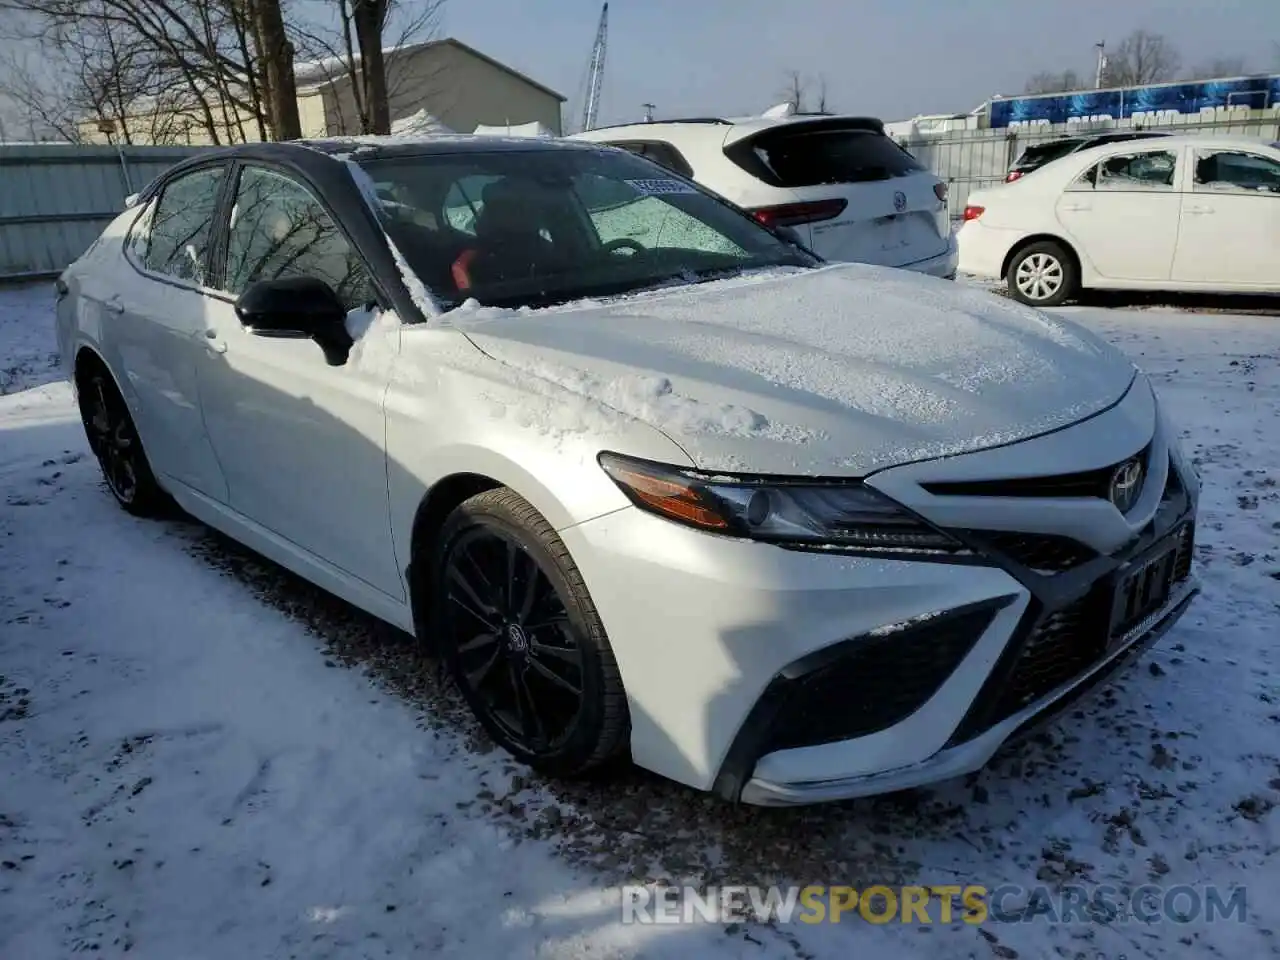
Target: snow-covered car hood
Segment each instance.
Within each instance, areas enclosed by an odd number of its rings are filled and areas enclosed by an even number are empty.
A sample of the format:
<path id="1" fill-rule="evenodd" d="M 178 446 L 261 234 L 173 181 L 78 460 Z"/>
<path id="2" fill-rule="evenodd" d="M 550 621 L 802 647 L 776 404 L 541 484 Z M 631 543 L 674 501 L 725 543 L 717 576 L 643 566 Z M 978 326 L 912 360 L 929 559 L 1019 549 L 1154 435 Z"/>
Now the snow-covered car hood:
<path id="1" fill-rule="evenodd" d="M 1050 431 L 1095 414 L 1123 397 L 1136 371 L 1123 356 L 1087 331 L 986 292 L 906 271 L 849 264 L 678 288 L 607 303 L 520 312 L 461 309 L 448 316 L 481 350 L 519 372 L 561 386 L 568 402 L 601 404 L 658 428 L 684 449 L 699 469 L 777 474 L 860 476 L 890 465 L 1006 444 Z"/>

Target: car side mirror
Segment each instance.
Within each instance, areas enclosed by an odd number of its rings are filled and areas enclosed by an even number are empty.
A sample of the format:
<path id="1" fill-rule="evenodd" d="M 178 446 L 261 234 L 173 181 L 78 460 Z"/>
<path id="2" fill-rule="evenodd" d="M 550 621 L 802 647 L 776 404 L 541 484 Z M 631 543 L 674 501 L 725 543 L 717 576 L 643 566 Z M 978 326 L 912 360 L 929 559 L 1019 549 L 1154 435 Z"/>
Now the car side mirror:
<path id="1" fill-rule="evenodd" d="M 345 363 L 353 341 L 345 326 L 347 309 L 336 293 L 326 282 L 314 277 L 302 276 L 259 281 L 249 286 L 236 301 L 235 310 L 240 321 L 256 336 L 312 339 L 322 348 L 327 362 L 335 366 Z"/>

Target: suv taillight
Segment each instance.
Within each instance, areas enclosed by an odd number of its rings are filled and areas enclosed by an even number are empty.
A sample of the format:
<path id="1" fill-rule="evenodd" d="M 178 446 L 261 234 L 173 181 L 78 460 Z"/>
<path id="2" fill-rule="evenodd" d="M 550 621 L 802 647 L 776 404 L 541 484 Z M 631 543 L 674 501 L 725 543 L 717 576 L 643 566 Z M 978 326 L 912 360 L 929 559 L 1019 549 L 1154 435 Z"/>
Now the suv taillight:
<path id="1" fill-rule="evenodd" d="M 833 219 L 842 213 L 847 206 L 847 201 L 843 199 L 827 200 L 777 205 L 750 209 L 749 213 L 759 222 L 768 227 L 794 226 Z"/>
<path id="2" fill-rule="evenodd" d="M 974 205 L 969 205 L 965 207 L 963 215 L 963 221 L 966 222 L 978 219 L 985 211 L 985 207 Z"/>
<path id="3" fill-rule="evenodd" d="M 1011 171 L 1007 174 L 1005 182 L 1012 182 L 1019 179 L 1023 176 L 1023 172 L 1015 170 L 1016 171 Z"/>

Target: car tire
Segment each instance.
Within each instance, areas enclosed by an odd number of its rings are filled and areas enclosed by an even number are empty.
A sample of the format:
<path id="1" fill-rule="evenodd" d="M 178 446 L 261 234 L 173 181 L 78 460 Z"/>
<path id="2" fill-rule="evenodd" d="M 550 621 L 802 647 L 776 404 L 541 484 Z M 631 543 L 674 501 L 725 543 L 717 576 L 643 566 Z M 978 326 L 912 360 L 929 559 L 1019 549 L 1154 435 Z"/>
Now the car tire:
<path id="1" fill-rule="evenodd" d="M 1075 260 L 1060 244 L 1052 241 L 1041 241 L 1026 246 L 1015 255 L 1010 263 L 1007 276 L 1008 291 L 1015 300 L 1037 307 L 1055 307 L 1075 296 L 1078 291 L 1079 275 Z"/>
<path id="2" fill-rule="evenodd" d="M 495 488 L 472 497 L 453 510 L 443 524 L 433 563 L 433 640 L 447 672 L 492 740 L 521 761 L 555 777 L 581 776 L 625 754 L 629 741 L 629 714 L 620 674 L 602 623 L 580 573 L 561 539 L 539 511 L 509 488 Z"/>
<path id="3" fill-rule="evenodd" d="M 173 502 L 156 480 L 128 407 L 107 370 L 99 363 L 90 363 L 87 368 L 77 372 L 76 381 L 78 405 L 89 446 L 99 463 L 106 486 L 121 507 L 135 516 L 152 517 L 165 515 L 173 509 Z"/>

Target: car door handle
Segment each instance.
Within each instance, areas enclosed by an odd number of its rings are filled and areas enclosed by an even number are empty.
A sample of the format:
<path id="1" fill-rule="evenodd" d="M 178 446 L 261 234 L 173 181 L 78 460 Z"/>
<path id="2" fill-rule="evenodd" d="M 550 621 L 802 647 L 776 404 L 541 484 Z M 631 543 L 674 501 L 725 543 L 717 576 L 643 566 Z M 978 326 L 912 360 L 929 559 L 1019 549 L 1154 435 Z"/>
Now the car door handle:
<path id="1" fill-rule="evenodd" d="M 216 330 L 208 329 L 205 333 L 205 339 L 206 347 L 211 354 L 224 354 L 227 350 L 227 345 L 225 341 L 220 338 Z"/>
<path id="2" fill-rule="evenodd" d="M 1067 204 L 1063 206 L 1063 210 L 1070 212 L 1083 212 L 1092 210 L 1091 205 L 1085 204 Z"/>
<path id="3" fill-rule="evenodd" d="M 104 308 L 109 312 L 115 314 L 123 314 L 125 309 L 118 297 L 113 297 L 104 302 Z"/>
<path id="4" fill-rule="evenodd" d="M 1215 212 L 1214 208 L 1206 206 L 1197 206 L 1189 206 L 1184 208 L 1184 212 L 1189 215 L 1200 215 L 1211 214 Z"/>

